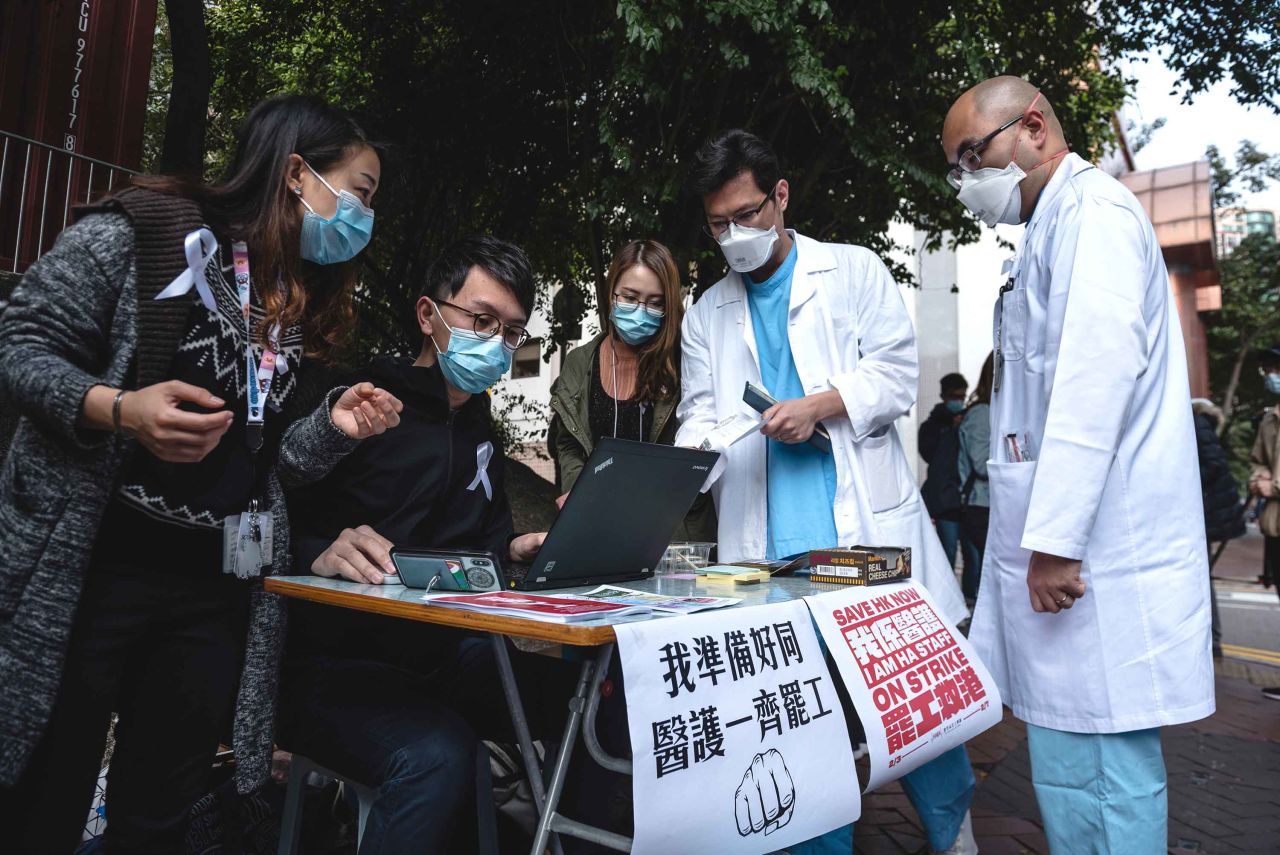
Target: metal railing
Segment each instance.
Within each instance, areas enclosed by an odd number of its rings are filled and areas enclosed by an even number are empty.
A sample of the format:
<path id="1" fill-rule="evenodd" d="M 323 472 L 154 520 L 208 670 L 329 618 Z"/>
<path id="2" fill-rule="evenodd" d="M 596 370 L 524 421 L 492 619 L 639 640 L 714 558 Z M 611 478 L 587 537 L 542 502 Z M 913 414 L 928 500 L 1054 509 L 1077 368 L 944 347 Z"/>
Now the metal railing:
<path id="1" fill-rule="evenodd" d="M 51 247 L 58 234 L 68 224 L 73 205 L 88 203 L 114 189 L 115 185 L 138 173 L 127 168 L 8 132 L 0 130 L 0 267 L 15 273 L 21 272 Z"/>

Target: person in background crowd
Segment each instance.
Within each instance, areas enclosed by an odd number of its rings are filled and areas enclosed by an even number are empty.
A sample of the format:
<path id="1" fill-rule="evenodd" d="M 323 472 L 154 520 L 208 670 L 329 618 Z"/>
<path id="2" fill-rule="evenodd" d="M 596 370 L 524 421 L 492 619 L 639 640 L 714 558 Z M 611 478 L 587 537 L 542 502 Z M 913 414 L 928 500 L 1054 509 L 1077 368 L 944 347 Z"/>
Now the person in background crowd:
<path id="1" fill-rule="evenodd" d="M 415 311 L 422 338 L 417 358 L 380 357 L 355 375 L 377 381 L 404 402 L 402 426 L 355 448 L 319 480 L 288 493 L 299 571 L 374 585 L 398 582 L 390 553 L 393 546 L 483 549 L 503 560 L 531 561 L 545 534 L 515 535 L 505 479 L 505 460 L 494 432 L 487 390 L 510 369 L 512 355 L 529 337 L 525 328 L 536 291 L 528 260 L 519 247 L 490 236 L 472 236 L 448 246 L 430 267 Z M 360 855 L 474 851 L 473 825 L 463 819 L 473 800 L 478 737 L 509 736 L 510 727 L 490 640 L 461 632 L 330 606 L 293 601 L 281 690 L 279 743 L 377 791 L 360 844 Z M 527 656 L 517 673 L 531 678 L 524 694 L 531 716 L 552 708 L 538 699 L 544 691 L 566 698 L 576 672 L 557 660 Z"/>
<path id="2" fill-rule="evenodd" d="M 1210 571 L 1213 564 L 1213 543 L 1224 543 L 1245 534 L 1244 506 L 1241 500 L 1239 484 L 1231 473 L 1227 455 L 1218 436 L 1224 417 L 1223 411 L 1208 399 L 1196 398 L 1191 401 L 1195 423 L 1207 543 L 1210 549 Z M 1222 630 L 1215 589 L 1210 582 L 1213 648 L 1214 657 L 1221 657 Z"/>
<path id="3" fill-rule="evenodd" d="M 357 256 L 373 231 L 372 200 L 381 180 L 380 155 L 349 116 L 315 97 L 283 96 L 259 104 L 247 117 L 226 179 L 212 186 L 175 178 L 147 177 L 83 215 L 25 275 L 0 321 L 0 388 L 23 417 L 0 478 L 0 832 L 6 853 L 67 855 L 79 844 L 113 713 L 119 713 L 106 793 L 111 809 L 103 843 L 108 853 L 180 853 L 190 807 L 207 787 L 210 767 L 240 687 L 234 727 L 238 783 L 243 793 L 267 781 L 279 640 L 283 627 L 277 599 L 261 593 L 260 575 L 288 570 L 289 541 L 282 486 L 316 477 L 325 460 L 398 423 L 398 400 L 369 384 L 312 395 L 305 380 L 312 366 L 331 361 L 351 330 Z M 224 524 L 245 544 L 232 568 L 224 562 Z M 225 519 L 244 514 L 242 530 Z"/>
<path id="4" fill-rule="evenodd" d="M 1268 392 L 1279 399 L 1276 406 L 1268 408 L 1260 421 L 1251 455 L 1252 471 L 1248 484 L 1248 493 L 1261 499 L 1263 506 L 1258 518 L 1259 527 L 1265 538 L 1262 580 L 1265 587 L 1274 585 L 1280 595 L 1280 490 L 1277 486 L 1280 482 L 1280 343 L 1260 353 L 1259 368 Z M 1280 688 L 1263 689 L 1264 696 L 1274 700 L 1280 700 Z"/>
<path id="5" fill-rule="evenodd" d="M 555 456 L 565 496 L 571 491 L 596 444 L 605 436 L 672 445 L 678 428 L 675 412 L 680 395 L 680 327 L 684 316 L 682 289 L 678 269 L 667 247 L 653 240 L 637 240 L 624 245 L 613 257 L 608 274 L 598 290 L 596 304 L 602 332 L 591 341 L 569 352 L 551 391 L 552 421 L 548 436 L 555 436 Z M 701 495 L 672 539 L 679 541 L 715 541 L 716 532 L 715 512 L 709 497 Z"/>
<path id="6" fill-rule="evenodd" d="M 964 418 L 969 384 L 960 373 L 949 373 L 941 379 L 941 399 L 918 431 L 918 449 L 921 456 L 929 465 L 926 480 L 920 490 L 927 509 L 934 522 L 940 542 L 949 563 L 954 567 L 958 548 L 963 558 L 966 575 L 979 566 L 980 561 L 977 549 L 965 532 L 962 523 L 962 480 L 959 475 L 959 453 L 958 428 Z M 971 593 L 965 588 L 966 598 Z"/>
<path id="7" fill-rule="evenodd" d="M 912 547 L 915 573 L 953 625 L 968 615 L 959 588 L 931 525 L 893 423 L 914 405 L 918 374 L 915 335 L 897 287 L 881 260 L 864 247 L 819 242 L 784 227 L 790 189 L 773 150 L 764 140 L 742 129 L 717 133 L 695 155 L 690 184 L 702 201 L 706 234 L 718 245 L 732 270 L 702 296 L 685 317 L 682 333 L 682 387 L 676 444 L 699 447 L 706 439 L 722 455 L 710 475 L 718 513 L 719 560 L 784 559 L 817 548 L 866 542 Z M 903 785 L 924 824 L 932 851 L 976 853 L 968 810 L 975 780 L 963 745 L 903 776 Z M 709 435 L 718 422 L 742 411 L 745 382 L 761 385 L 778 403 L 765 412 L 763 428 L 729 447 Z M 851 825 L 791 849 L 792 854 L 851 851 Z M 819 421 L 830 432 L 831 453 L 807 444 Z"/>
<path id="8" fill-rule="evenodd" d="M 1259 372 L 1269 393 L 1277 398 L 1277 404 L 1266 409 L 1260 419 L 1251 454 L 1252 469 L 1248 484 L 1248 492 L 1264 501 L 1259 516 L 1259 526 L 1265 538 L 1264 564 L 1261 578 L 1265 587 L 1276 585 L 1280 594 L 1280 489 L 1276 488 L 1280 480 L 1280 344 L 1261 352 L 1258 358 Z"/>
<path id="9" fill-rule="evenodd" d="M 967 601 L 972 603 L 977 599 L 986 546 L 990 509 L 990 497 L 987 467 L 990 451 L 990 407 L 994 353 L 985 360 L 958 434 L 960 448 L 959 461 L 959 475 L 961 483 L 962 519 L 965 536 L 974 546 L 976 557 L 972 563 L 966 558 L 962 579 L 962 589 Z"/>
<path id="10" fill-rule="evenodd" d="M 1052 852 L 1150 855 L 1167 852 L 1167 790 L 1160 727 L 1205 718 L 1215 710 L 1207 563 L 1184 341 L 1159 241 L 1142 205 L 1123 184 L 1070 151 L 1052 106 L 1034 86 L 1016 77 L 996 77 L 965 91 L 948 110 L 940 142 L 957 199 L 987 225 L 1027 223 L 996 307 L 990 462 L 991 517 L 985 574 L 969 637 L 1017 717 L 1027 722 L 1032 778 Z"/>

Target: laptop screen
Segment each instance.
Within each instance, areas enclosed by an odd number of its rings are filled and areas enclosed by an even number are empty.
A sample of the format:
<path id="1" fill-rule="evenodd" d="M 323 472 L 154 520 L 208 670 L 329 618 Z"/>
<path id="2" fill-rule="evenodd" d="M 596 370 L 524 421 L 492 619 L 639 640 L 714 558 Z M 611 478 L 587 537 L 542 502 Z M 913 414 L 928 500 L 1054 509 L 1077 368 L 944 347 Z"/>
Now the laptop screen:
<path id="1" fill-rule="evenodd" d="M 588 584 L 606 577 L 642 578 L 652 573 L 677 528 L 698 495 L 719 455 L 714 452 L 606 438 L 595 448 L 526 576 L 530 583 Z"/>

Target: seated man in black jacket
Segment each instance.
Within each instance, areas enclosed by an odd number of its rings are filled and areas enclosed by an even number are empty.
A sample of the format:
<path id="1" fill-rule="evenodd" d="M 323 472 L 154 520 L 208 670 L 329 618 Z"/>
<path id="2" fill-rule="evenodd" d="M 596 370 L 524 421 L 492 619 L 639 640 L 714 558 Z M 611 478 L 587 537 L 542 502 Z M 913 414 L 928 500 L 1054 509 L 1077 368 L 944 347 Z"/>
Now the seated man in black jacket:
<path id="1" fill-rule="evenodd" d="M 289 495 L 298 571 L 374 584 L 396 581 L 388 550 L 393 546 L 482 548 L 519 561 L 533 558 L 545 534 L 514 536 L 511 511 L 504 488 L 503 458 L 493 434 L 485 391 L 509 369 L 512 352 L 528 337 L 524 327 L 534 300 L 534 285 L 527 259 L 519 248 L 494 238 L 474 236 L 450 246 L 433 265 L 415 309 L 424 340 L 417 359 L 379 358 L 358 374 L 360 379 L 374 379 L 404 402 L 400 427 L 360 444 L 321 481 Z M 473 791 L 477 738 L 511 729 L 487 640 L 442 628 L 296 601 L 291 608 L 279 717 L 279 744 L 377 790 L 359 853 L 454 852 L 471 848 L 450 838 L 471 828 L 463 812 Z M 534 680 L 536 690 L 554 691 L 564 663 L 524 661 L 521 671 L 552 669 L 551 679 Z M 531 714 L 548 705 L 526 695 Z"/>

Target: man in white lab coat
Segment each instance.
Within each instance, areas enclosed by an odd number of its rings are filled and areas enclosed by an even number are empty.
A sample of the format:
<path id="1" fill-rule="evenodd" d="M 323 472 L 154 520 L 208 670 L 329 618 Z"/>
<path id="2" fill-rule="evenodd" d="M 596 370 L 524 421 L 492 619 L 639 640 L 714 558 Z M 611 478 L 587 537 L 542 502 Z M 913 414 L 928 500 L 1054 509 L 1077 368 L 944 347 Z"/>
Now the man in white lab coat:
<path id="1" fill-rule="evenodd" d="M 983 579 L 970 637 L 1016 715 L 1027 722 L 1034 783 L 1053 853 L 1162 853 L 1166 850 L 1167 801 L 1158 727 L 1201 719 L 1214 711 L 1208 578 L 1197 458 L 1183 339 L 1159 243 L 1142 206 L 1123 185 L 1069 151 L 1053 109 L 1034 87 L 1019 78 L 1001 77 L 979 84 L 958 99 L 945 120 L 942 143 L 959 200 L 989 225 L 1028 223 L 996 307 L 994 344 L 996 356 L 989 472 L 991 520 Z"/>
<path id="2" fill-rule="evenodd" d="M 790 188 L 768 143 L 745 131 L 732 129 L 716 136 L 698 151 L 691 183 L 703 202 L 707 235 L 717 242 L 733 270 L 703 295 L 686 316 L 682 330 L 682 395 L 676 444 L 699 446 L 722 419 L 751 411 L 742 399 L 747 381 L 762 387 L 780 402 L 765 413 L 764 429 L 733 445 L 711 438 L 710 445 L 723 454 L 712 486 L 719 516 L 718 548 L 721 561 L 787 557 L 813 549 L 869 543 L 912 547 L 915 572 L 953 624 L 967 616 L 963 598 L 923 505 L 894 424 L 916 401 L 918 370 L 914 333 L 896 284 L 878 257 L 863 247 L 819 242 L 784 228 Z M 967 813 L 975 780 L 962 746 L 904 776 L 904 786 L 923 820 L 933 851 L 976 853 Z M 851 827 L 791 850 L 795 853 L 850 852 L 852 832 Z M 830 434 L 830 453 L 806 443 L 820 422 Z"/>

